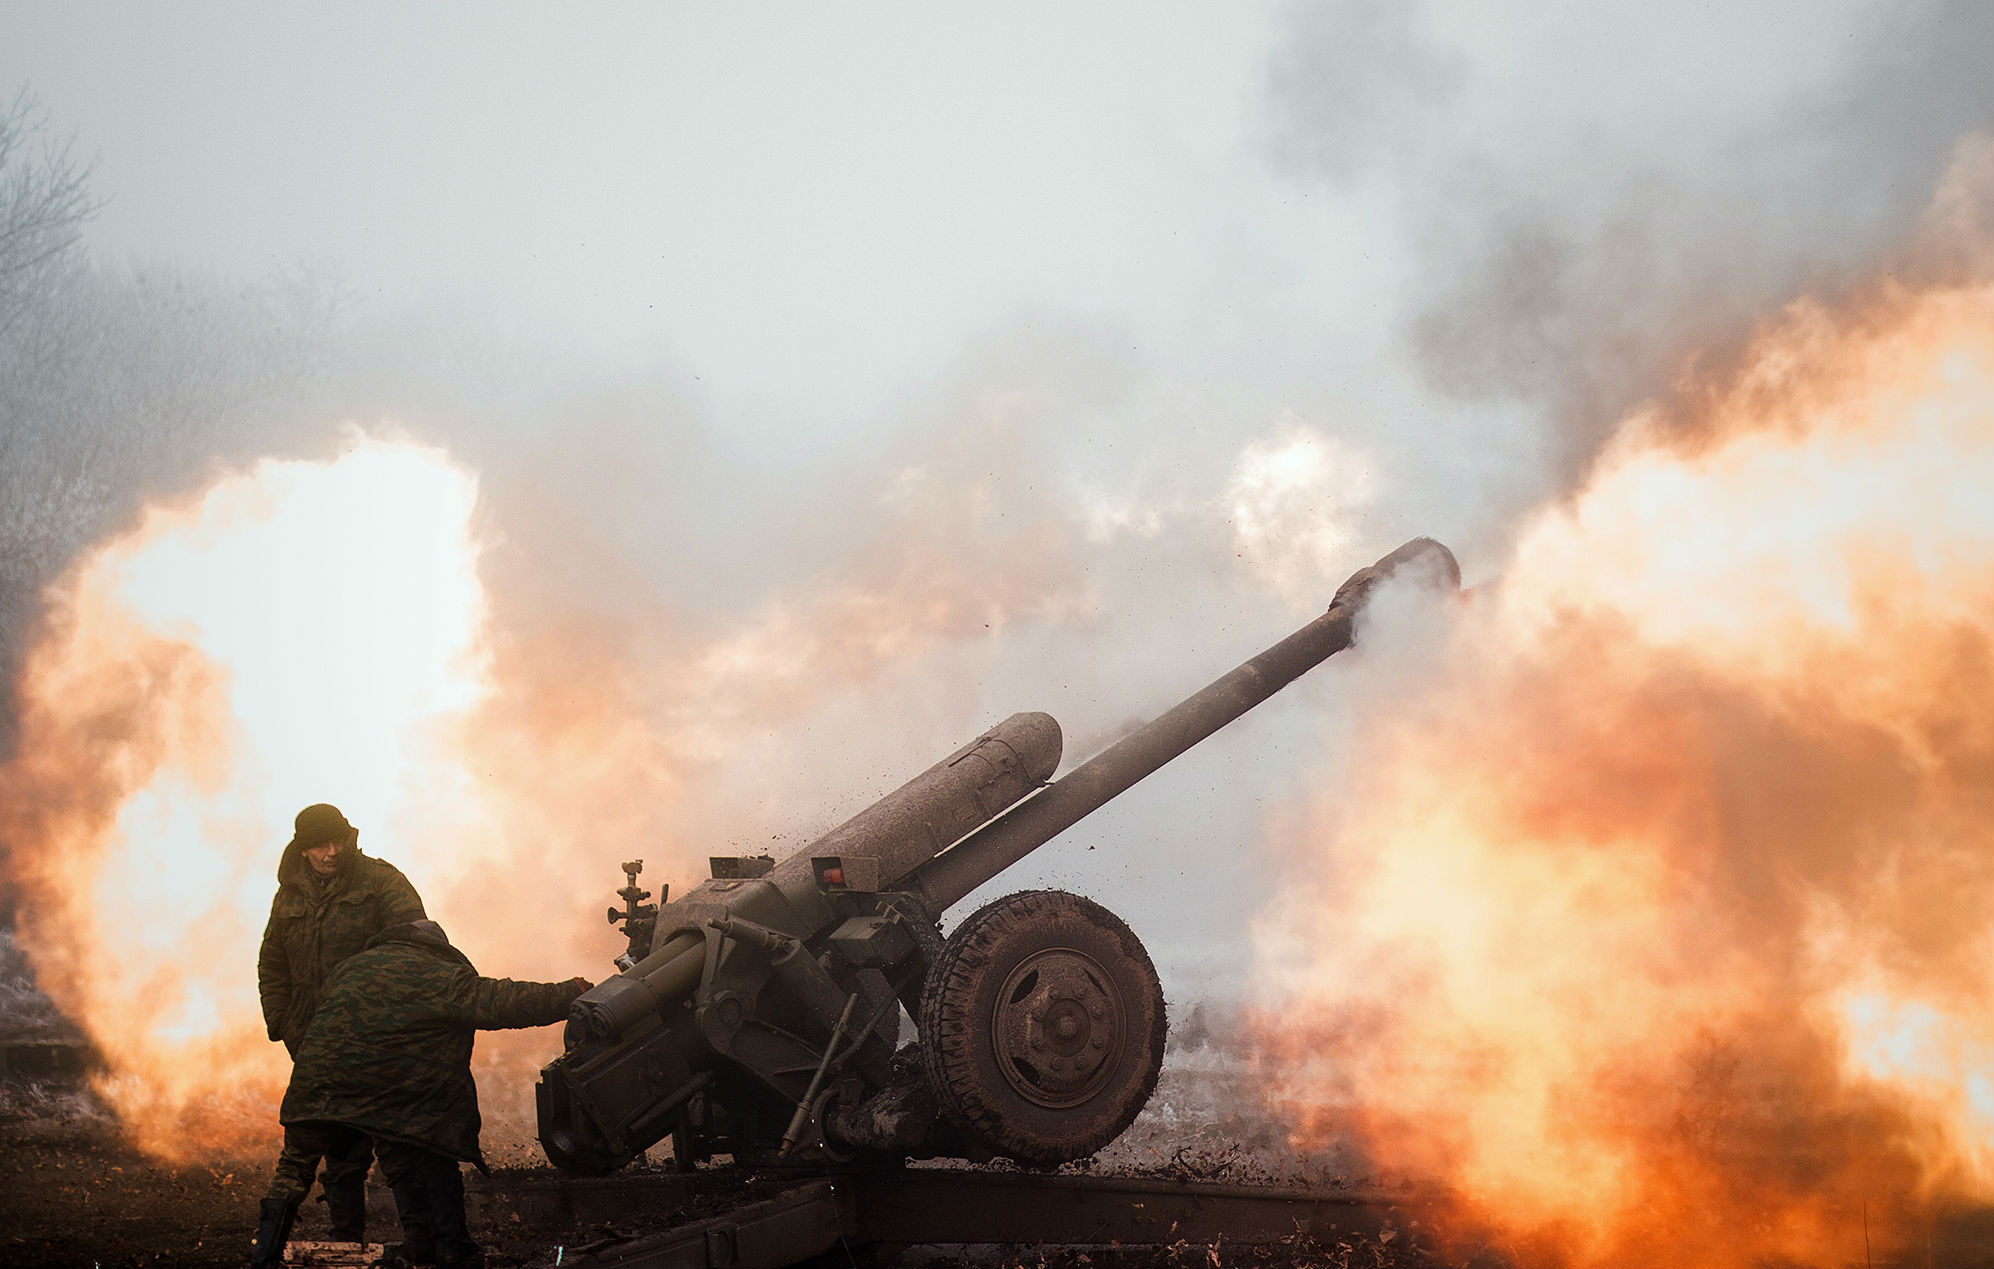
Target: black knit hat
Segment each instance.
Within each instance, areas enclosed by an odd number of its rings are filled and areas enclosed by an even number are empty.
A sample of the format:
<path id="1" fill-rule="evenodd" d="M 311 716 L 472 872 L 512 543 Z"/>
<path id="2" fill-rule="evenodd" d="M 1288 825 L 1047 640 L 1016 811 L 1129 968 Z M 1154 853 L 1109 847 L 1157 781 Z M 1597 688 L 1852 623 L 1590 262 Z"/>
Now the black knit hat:
<path id="1" fill-rule="evenodd" d="M 305 851 L 334 841 L 345 841 L 353 836 L 354 830 L 337 807 L 330 804 L 314 804 L 303 809 L 296 817 L 294 837 L 290 846 Z"/>

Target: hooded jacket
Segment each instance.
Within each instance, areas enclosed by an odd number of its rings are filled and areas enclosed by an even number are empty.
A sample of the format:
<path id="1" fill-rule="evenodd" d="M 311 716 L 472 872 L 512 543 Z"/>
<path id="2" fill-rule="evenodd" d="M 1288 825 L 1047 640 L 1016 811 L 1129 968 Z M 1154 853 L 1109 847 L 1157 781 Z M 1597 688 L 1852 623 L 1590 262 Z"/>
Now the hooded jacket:
<path id="1" fill-rule="evenodd" d="M 563 1020 L 581 990 L 574 982 L 542 983 L 480 977 L 466 956 L 437 933 L 408 924 L 385 930 L 337 968 L 300 1046 L 279 1118 L 286 1124 L 326 1121 L 355 1127 L 376 1138 L 397 1140 L 484 1167 L 478 1143 L 481 1119 L 470 1065 L 476 1030 L 541 1026 Z"/>
<path id="2" fill-rule="evenodd" d="M 278 886 L 258 956 L 258 987 L 268 1038 L 283 1041 L 294 1053 L 318 1005 L 330 973 L 343 960 L 361 950 L 372 936 L 391 926 L 423 919 L 426 915 L 419 895 L 401 872 L 391 864 L 362 854 L 356 845 L 343 850 L 335 876 L 320 882 L 312 872 L 301 847 L 293 843 L 285 849 L 277 870 Z"/>

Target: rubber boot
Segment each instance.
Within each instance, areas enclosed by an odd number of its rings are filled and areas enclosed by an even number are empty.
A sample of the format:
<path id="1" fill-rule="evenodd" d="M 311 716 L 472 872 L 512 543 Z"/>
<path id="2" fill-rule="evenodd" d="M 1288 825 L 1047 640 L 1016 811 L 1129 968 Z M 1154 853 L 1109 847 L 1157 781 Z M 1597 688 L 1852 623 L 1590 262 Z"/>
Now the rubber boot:
<path id="1" fill-rule="evenodd" d="M 402 1269 L 406 1266 L 428 1266 L 437 1263 L 435 1231 L 432 1223 L 429 1188 L 421 1174 L 406 1175 L 391 1184 L 404 1241 L 387 1249 L 382 1262 L 391 1269 Z"/>
<path id="2" fill-rule="evenodd" d="M 284 1252 L 299 1205 L 299 1199 L 264 1198 L 260 1206 L 260 1222 L 250 1260 L 250 1269 L 277 1269 L 282 1264 Z"/>
<path id="3" fill-rule="evenodd" d="M 485 1269 L 486 1259 L 483 1248 L 469 1238 L 466 1217 L 461 1169 L 455 1159 L 442 1159 L 424 1178 L 430 1209 L 431 1225 L 436 1236 L 437 1262 L 439 1269 Z"/>
<path id="4" fill-rule="evenodd" d="M 330 1225 L 329 1240 L 345 1242 L 366 1242 L 366 1205 L 365 1176 L 355 1180 L 322 1185 Z"/>

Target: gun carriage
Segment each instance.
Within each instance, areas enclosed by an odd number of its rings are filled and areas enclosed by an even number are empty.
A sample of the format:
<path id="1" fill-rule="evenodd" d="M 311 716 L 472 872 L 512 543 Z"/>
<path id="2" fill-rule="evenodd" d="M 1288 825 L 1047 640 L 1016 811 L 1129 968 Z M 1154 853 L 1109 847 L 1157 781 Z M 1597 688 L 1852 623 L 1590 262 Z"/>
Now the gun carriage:
<path id="1" fill-rule="evenodd" d="M 608 912 L 630 941 L 618 973 L 579 998 L 566 1025 L 564 1053 L 543 1069 L 536 1089 L 541 1142 L 555 1165 L 581 1175 L 608 1174 L 669 1135 L 681 1168 L 722 1152 L 752 1161 L 845 1162 L 866 1155 L 1004 1157 L 1044 1167 L 1091 1155 L 1127 1129 L 1156 1088 L 1167 1031 L 1165 1000 L 1152 961 L 1128 925 L 1091 899 L 1051 889 L 1014 894 L 986 903 L 944 939 L 937 920 L 962 898 L 1353 641 L 1355 619 L 1380 579 L 1413 568 L 1438 585 L 1459 587 L 1458 566 L 1444 546 L 1422 537 L 1350 577 L 1323 615 L 1054 781 L 1063 746 L 1059 724 L 1046 713 L 1017 713 L 788 858 L 714 858 L 711 877 L 678 899 L 653 905 L 638 883 L 642 861 L 624 863 L 623 909 Z M 914 1021 L 918 1042 L 901 1049 L 902 1011 Z"/>

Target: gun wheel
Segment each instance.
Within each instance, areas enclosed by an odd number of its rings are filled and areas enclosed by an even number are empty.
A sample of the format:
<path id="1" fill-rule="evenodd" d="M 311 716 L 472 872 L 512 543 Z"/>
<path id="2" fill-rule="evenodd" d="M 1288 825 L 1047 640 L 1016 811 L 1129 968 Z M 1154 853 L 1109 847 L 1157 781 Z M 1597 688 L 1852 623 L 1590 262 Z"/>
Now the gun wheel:
<path id="1" fill-rule="evenodd" d="M 930 1081 L 950 1117 L 998 1153 L 1032 1165 L 1050 1166 L 1091 1155 L 1123 1133 L 1145 1105 L 1157 1084 L 1166 1036 L 1165 1002 L 1154 966 L 1137 937 L 1117 916 L 1086 898 L 1059 891 L 1033 891 L 1001 897 L 974 913 L 954 932 L 931 972 L 922 999 L 921 1033 Z"/>

